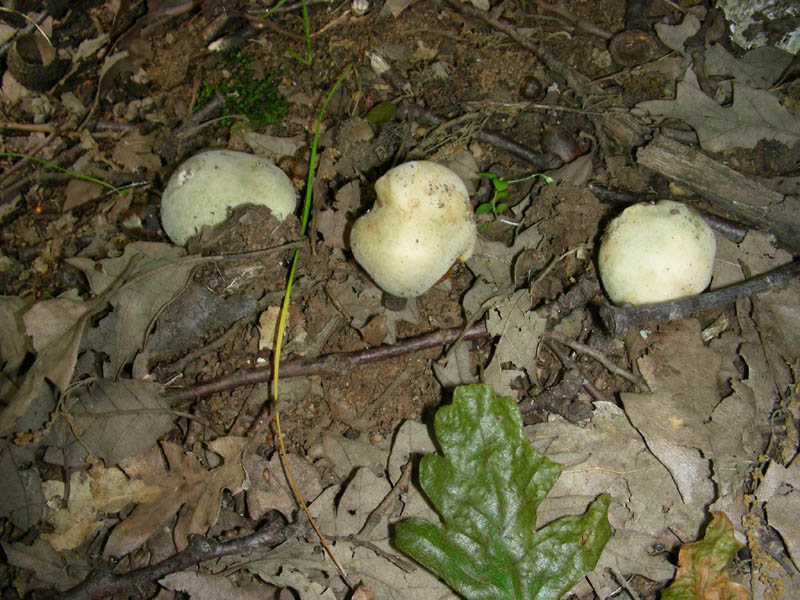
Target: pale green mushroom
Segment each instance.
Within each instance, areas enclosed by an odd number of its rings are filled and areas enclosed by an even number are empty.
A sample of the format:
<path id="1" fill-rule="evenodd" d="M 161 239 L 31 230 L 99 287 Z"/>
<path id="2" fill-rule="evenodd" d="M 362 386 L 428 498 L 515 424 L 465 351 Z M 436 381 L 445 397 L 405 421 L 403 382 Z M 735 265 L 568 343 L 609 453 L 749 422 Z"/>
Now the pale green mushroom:
<path id="1" fill-rule="evenodd" d="M 354 223 L 350 236 L 350 246 L 357 261 L 384 291 L 399 298 L 412 298 L 424 293 L 445 275 L 456 262 L 466 261 L 472 254 L 476 238 L 476 226 L 468 192 L 461 178 L 450 169 L 432 161 L 411 161 L 393 168 L 375 182 L 377 199 L 373 208 Z"/>
<path id="2" fill-rule="evenodd" d="M 290 180 L 284 172 L 268 159 L 245 153 L 226 150 L 212 150 L 195 155 L 181 164 L 171 177 L 162 195 L 161 212 L 162 227 L 176 245 L 184 245 L 189 238 L 197 234 L 203 226 L 219 224 L 227 218 L 229 210 L 248 203 L 268 206 L 276 218 L 282 221 L 296 209 L 296 193 Z"/>
<path id="3" fill-rule="evenodd" d="M 610 222 L 603 235 L 598 256 L 598 268 L 604 288 L 611 300 L 618 305 L 629 303 L 637 305 L 662 302 L 700 293 L 710 284 L 716 248 L 715 235 L 704 219 L 686 205 L 673 201 L 663 200 L 656 203 L 642 203 L 628 207 L 616 218 Z"/>

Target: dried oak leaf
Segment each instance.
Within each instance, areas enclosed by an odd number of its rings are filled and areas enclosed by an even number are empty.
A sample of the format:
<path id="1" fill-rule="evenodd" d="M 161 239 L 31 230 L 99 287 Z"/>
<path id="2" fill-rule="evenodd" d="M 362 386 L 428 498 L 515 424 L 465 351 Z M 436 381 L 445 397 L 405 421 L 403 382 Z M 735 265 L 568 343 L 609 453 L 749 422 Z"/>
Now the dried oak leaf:
<path id="1" fill-rule="evenodd" d="M 749 591 L 743 585 L 730 581 L 728 574 L 729 564 L 742 545 L 735 540 L 732 523 L 724 513 L 712 512 L 713 518 L 707 527 L 703 540 L 681 546 L 678 559 L 679 567 L 672 584 L 661 594 L 661 600 L 750 600 Z"/>
<path id="2" fill-rule="evenodd" d="M 218 520 L 222 490 L 227 489 L 235 494 L 242 490 L 246 478 L 242 463 L 242 452 L 248 441 L 246 438 L 228 436 L 208 443 L 208 448 L 222 457 L 222 464 L 210 471 L 203 467 L 193 454 L 185 453 L 179 445 L 166 441 L 160 442 L 170 470 L 163 469 L 163 459 L 157 447 L 145 456 L 122 460 L 119 465 L 129 477 L 163 488 L 163 494 L 152 503 L 139 503 L 127 518 L 113 529 L 104 550 L 105 557 L 116 557 L 126 554 L 142 544 L 166 521 L 183 508 L 174 529 L 174 539 L 177 550 L 183 550 L 188 544 L 188 537 L 192 534 L 202 534 Z"/>
<path id="3" fill-rule="evenodd" d="M 775 140 L 791 147 L 800 142 L 800 121 L 781 105 L 777 97 L 765 90 L 760 90 L 738 83 L 733 84 L 733 104 L 728 108 L 723 107 L 703 92 L 699 86 L 696 75 L 690 68 L 683 79 L 677 82 L 675 100 L 657 100 L 642 102 L 636 105 L 635 110 L 655 117 L 681 119 L 695 129 L 701 147 L 710 152 L 720 152 L 735 148 L 754 148 L 760 140 Z"/>

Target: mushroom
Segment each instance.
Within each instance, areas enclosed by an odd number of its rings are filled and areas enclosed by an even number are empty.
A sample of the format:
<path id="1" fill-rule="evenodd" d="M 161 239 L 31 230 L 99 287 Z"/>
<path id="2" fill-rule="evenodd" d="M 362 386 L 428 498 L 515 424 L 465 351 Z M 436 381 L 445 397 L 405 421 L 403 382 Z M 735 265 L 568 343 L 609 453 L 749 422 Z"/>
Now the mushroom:
<path id="1" fill-rule="evenodd" d="M 183 162 L 171 177 L 162 195 L 161 212 L 162 226 L 169 237 L 176 245 L 183 245 L 205 225 L 215 225 L 226 220 L 229 210 L 248 203 L 268 206 L 277 219 L 282 221 L 296 209 L 296 193 L 288 176 L 268 159 L 245 153 L 226 150 L 214 150 L 198 154 Z"/>
<path id="2" fill-rule="evenodd" d="M 699 293 L 707 287 L 711 279 L 716 243 L 714 233 L 705 221 L 685 204 L 667 200 L 662 200 L 656 203 L 642 203 L 628 207 L 608 225 L 602 238 L 598 258 L 598 266 L 601 280 L 608 295 L 615 304 L 646 304 L 667 301 Z"/>
<path id="3" fill-rule="evenodd" d="M 411 298 L 421 295 L 448 273 L 455 262 L 465 262 L 472 254 L 476 237 L 476 226 L 468 192 L 461 178 L 445 166 L 430 161 L 411 161 L 392 168 L 375 182 L 377 198 L 373 209 L 355 221 L 350 234 L 350 245 L 356 260 L 385 292 L 398 298 Z"/>

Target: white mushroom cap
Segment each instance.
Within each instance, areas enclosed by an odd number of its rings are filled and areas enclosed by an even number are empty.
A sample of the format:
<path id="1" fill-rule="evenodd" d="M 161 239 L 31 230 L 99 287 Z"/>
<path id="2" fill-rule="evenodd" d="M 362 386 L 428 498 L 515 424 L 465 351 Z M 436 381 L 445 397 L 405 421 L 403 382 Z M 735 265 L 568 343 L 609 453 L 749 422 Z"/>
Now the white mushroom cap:
<path id="1" fill-rule="evenodd" d="M 646 304 L 666 301 L 699 293 L 707 287 L 711 279 L 716 245 L 714 233 L 703 219 L 687 206 L 678 202 L 663 200 L 654 204 L 644 203 L 628 207 L 608 225 L 603 236 L 598 256 L 598 266 L 603 285 L 608 295 L 615 304 Z"/>
<path id="2" fill-rule="evenodd" d="M 464 262 L 472 255 L 476 237 L 476 228 L 469 196 L 462 180 L 450 169 L 431 161 L 412 161 L 400 165 L 390 170 L 375 182 L 377 198 L 373 209 L 358 219 L 353 225 L 350 236 L 350 245 L 356 260 L 382 289 L 395 296 L 409 298 L 421 295 L 446 274 L 456 261 Z"/>
<path id="3" fill-rule="evenodd" d="M 171 177 L 162 195 L 161 214 L 163 229 L 176 245 L 183 245 L 205 225 L 215 225 L 224 221 L 228 215 L 228 210 L 247 203 L 268 206 L 279 221 L 284 219 L 296 209 L 296 193 L 288 176 L 268 159 L 245 153 L 226 150 L 214 150 L 198 154 L 184 161 Z"/>

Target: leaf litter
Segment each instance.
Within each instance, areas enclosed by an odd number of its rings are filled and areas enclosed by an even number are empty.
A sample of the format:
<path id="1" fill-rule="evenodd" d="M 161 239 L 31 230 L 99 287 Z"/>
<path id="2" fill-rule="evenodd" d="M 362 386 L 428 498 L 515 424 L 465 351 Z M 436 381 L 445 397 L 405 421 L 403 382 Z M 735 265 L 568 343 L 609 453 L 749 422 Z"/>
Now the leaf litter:
<path id="1" fill-rule="evenodd" d="M 182 551 L 193 533 L 213 537 L 247 534 L 276 509 L 288 523 L 288 540 L 269 549 L 207 561 L 199 571 L 177 571 L 160 579 L 161 586 L 197 597 L 249 597 L 290 587 L 302 598 L 342 598 L 348 590 L 298 514 L 283 470 L 270 445 L 224 433 L 252 419 L 269 396 L 254 388 L 176 408 L 164 383 L 177 376 L 190 383 L 268 360 L 268 349 L 259 349 L 255 316 L 278 304 L 286 273 L 284 257 L 213 261 L 147 238 L 116 245 L 119 218 L 150 203 L 145 193 L 103 197 L 71 181 L 46 228 L 32 225 L 33 210 L 3 233 L 29 246 L 42 242 L 41 230 L 54 237 L 34 267 L 12 265 L 42 289 L 68 290 L 52 276 L 59 259 L 86 279 L 79 292 L 0 297 L 0 348 L 2 352 L 0 470 L 7 485 L 0 511 L 18 530 L 2 539 L 8 562 L 59 591 L 80 583 L 98 563 L 83 550 L 135 557 L 137 565 Z M 450 368 L 437 352 L 423 353 L 415 364 L 392 358 L 376 368 L 305 381 L 286 412 L 293 452 L 289 460 L 302 491 L 353 580 L 367 583 L 377 598 L 454 598 L 445 583 L 399 554 L 392 533 L 409 518 L 425 519 L 434 528 L 448 527 L 448 513 L 436 514 L 418 463 L 433 464 L 451 448 L 427 429 L 443 389 L 480 379 L 517 402 L 558 384 L 563 369 L 542 341 L 552 322 L 541 308 L 578 280 L 590 263 L 588 249 L 608 213 L 583 187 L 589 167 L 600 177 L 625 177 L 604 145 L 599 146 L 606 173 L 587 151 L 571 180 L 530 196 L 513 212 L 526 226 L 481 240 L 475 255 L 462 270 L 399 313 L 381 305 L 381 292 L 346 258 L 348 227 L 369 204 L 376 146 L 389 136 L 349 140 L 360 158 L 340 161 L 330 140 L 318 182 L 320 242 L 305 257 L 286 347 L 312 359 L 328 349 L 352 351 L 484 316 L 491 343 L 459 342 L 448 354 Z M 661 583 L 709 577 L 708 566 L 672 560 L 700 535 L 712 509 L 724 511 L 734 524 L 723 535 L 747 542 L 755 563 L 753 597 L 771 597 L 798 560 L 797 508 L 796 389 L 799 292 L 796 281 L 786 289 L 750 299 L 715 317 L 728 319 L 720 334 L 706 318 L 629 334 L 621 355 L 592 321 L 591 311 L 581 306 L 562 324 L 576 337 L 638 371 L 651 390 L 639 390 L 580 359 L 595 386 L 620 403 L 594 398 L 591 420 L 575 423 L 555 415 L 525 427 L 524 436 L 562 474 L 537 496 L 536 531 L 580 514 L 606 493 L 612 534 L 594 569 L 572 591 L 585 597 L 613 595 L 619 586 L 613 572 Z M 702 147 L 713 152 L 753 147 L 762 140 L 797 142 L 797 119 L 768 89 L 782 71 L 785 57 L 752 51 L 738 58 L 714 44 L 705 49 L 709 73 L 731 78 L 728 107 L 702 93 L 691 69 L 684 69 L 674 101 L 642 97 L 633 103 L 653 117 L 683 120 L 696 130 Z M 182 155 L 215 143 L 201 131 L 182 138 L 171 125 L 152 134 L 129 126 L 144 119 L 172 123 L 183 107 L 162 108 L 165 95 L 105 105 L 128 128 L 112 139 L 84 129 L 79 170 L 121 183 L 167 176 Z M 465 67 L 462 77 L 508 101 L 507 82 L 519 79 L 515 63 L 489 43 L 482 43 L 483 65 L 470 67 L 433 38 L 409 45 L 405 36 L 385 48 L 417 77 Z M 738 245 L 720 239 L 714 286 L 734 282 L 792 260 L 765 237 L 752 232 Z M 119 80 L 140 84 L 145 55 L 129 50 L 99 58 L 110 37 L 106 33 L 74 49 L 75 65 L 97 67 L 101 109 Z M 203 232 L 215 254 L 247 252 L 298 239 L 282 231 L 270 239 L 259 215 L 243 210 L 231 222 L 251 230 Z M 297 129 L 233 132 L 224 144 L 293 161 L 305 147 L 308 114 Z M 457 157 L 464 177 L 473 181 L 491 149 L 459 141 L 441 144 L 438 159 Z M 432 105 L 451 110 L 459 104 L 440 76 L 431 76 L 419 92 Z M 766 522 L 779 533 L 791 560 L 778 569 L 762 534 Z M 162 71 L 146 66 L 155 83 L 171 90 L 188 68 L 183 59 Z M 45 138 L 37 134 L 6 138 L 9 150 L 30 150 Z M 417 368 L 375 412 L 368 410 L 402 371 Z M 85 113 L 93 98 L 61 97 L 74 115 Z M 148 26 L 177 15 L 151 2 Z M 23 103 L 40 122 L 53 113 L 30 97 Z M 30 544 L 20 536 L 42 522 L 53 529 Z M 380 97 L 386 84 L 363 71 L 363 83 Z M 342 121 L 358 113 L 363 98 L 351 89 L 356 104 L 342 107 Z M 232 568 L 254 576 L 248 583 L 225 576 Z M 17 198 L 0 212 L 3 223 L 20 206 Z M 388 148 L 417 143 L 407 131 Z M 79 231 L 91 238 L 82 249 L 70 244 Z M 727 562 L 713 572 L 726 586 Z M 428 6 L 404 7 L 416 20 Z M 680 50 L 690 33 L 681 33 L 671 47 Z M 190 305 L 209 318 L 188 318 Z M 769 456 L 764 454 L 769 427 L 773 435 Z M 504 69 L 486 69 L 492 56 Z M 436 376 L 427 367 L 440 358 Z"/>

